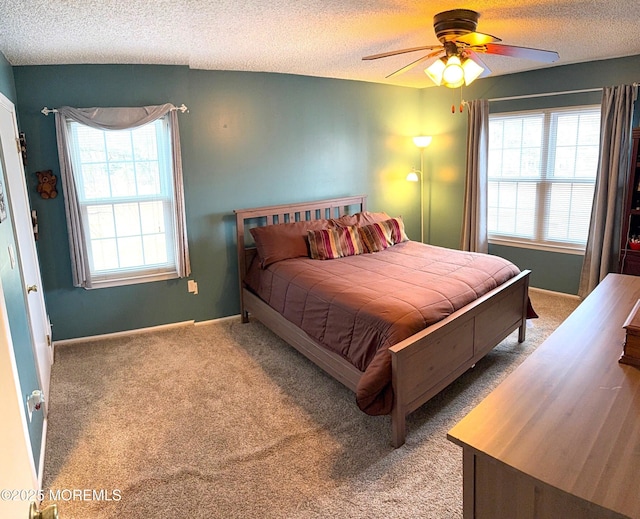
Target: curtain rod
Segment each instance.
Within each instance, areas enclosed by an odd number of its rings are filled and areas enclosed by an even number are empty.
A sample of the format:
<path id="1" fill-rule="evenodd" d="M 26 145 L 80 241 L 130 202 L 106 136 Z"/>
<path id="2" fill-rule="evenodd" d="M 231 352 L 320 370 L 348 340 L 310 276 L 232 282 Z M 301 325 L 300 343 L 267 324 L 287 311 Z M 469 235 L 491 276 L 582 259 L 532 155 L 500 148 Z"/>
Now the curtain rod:
<path id="1" fill-rule="evenodd" d="M 566 95 L 584 93 L 602 91 L 602 88 L 594 88 L 590 89 L 586 89 L 567 91 L 552 92 L 535 94 L 530 94 L 497 98 L 491 98 L 487 100 L 490 102 L 494 102 L 516 100 L 534 98 L 543 97 L 547 97 L 561 95 Z"/>
<path id="2" fill-rule="evenodd" d="M 56 109 L 50 109 L 45 106 L 40 112 L 46 116 L 47 116 L 51 113 L 56 113 L 59 111 Z M 171 111 L 178 110 L 182 112 L 183 113 L 188 111 L 188 108 L 184 103 L 180 105 L 182 106 L 172 108 Z"/>
<path id="3" fill-rule="evenodd" d="M 490 102 L 495 102 L 515 100 L 534 98 L 543 97 L 562 95 L 567 95 L 585 93 L 596 92 L 604 90 L 601 86 L 600 88 L 583 89 L 577 90 L 552 92 L 535 94 L 530 94 L 497 98 L 491 98 L 487 100 Z M 635 81 L 632 85 L 636 87 L 640 84 Z"/>

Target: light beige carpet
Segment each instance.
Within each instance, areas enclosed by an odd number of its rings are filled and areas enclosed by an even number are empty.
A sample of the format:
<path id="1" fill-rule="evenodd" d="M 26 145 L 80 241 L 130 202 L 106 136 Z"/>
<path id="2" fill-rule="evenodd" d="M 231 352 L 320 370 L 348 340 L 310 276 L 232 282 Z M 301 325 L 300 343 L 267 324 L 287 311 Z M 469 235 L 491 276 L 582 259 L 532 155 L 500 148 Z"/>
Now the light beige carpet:
<path id="1" fill-rule="evenodd" d="M 358 410 L 351 392 L 329 377 L 257 322 L 242 325 L 237 319 L 134 336 L 58 347 L 52 373 L 49 422 L 43 488 L 58 492 L 60 519 L 108 518 L 131 519 L 155 517 L 180 518 L 459 518 L 462 514 L 462 450 L 446 440 L 446 432 L 534 350 L 577 305 L 575 299 L 531 291 L 532 302 L 540 316 L 527 331 L 527 341 L 519 345 L 516 332 L 465 375 L 409 417 L 407 443 L 395 451 L 390 445 L 389 417 L 370 417 Z"/>

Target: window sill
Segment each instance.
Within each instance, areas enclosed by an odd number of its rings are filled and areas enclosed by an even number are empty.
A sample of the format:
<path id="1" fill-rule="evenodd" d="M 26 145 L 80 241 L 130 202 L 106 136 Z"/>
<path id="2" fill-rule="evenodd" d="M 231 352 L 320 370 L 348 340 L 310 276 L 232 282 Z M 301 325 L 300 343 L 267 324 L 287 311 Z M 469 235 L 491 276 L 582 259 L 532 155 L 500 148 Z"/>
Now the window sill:
<path id="1" fill-rule="evenodd" d="M 584 256 L 585 252 L 584 247 L 579 247 L 567 245 L 558 245 L 534 243 L 530 242 L 513 239 L 500 238 L 490 237 L 488 241 L 490 245 L 495 245 L 519 248 L 537 250 L 548 252 L 578 255 Z"/>
<path id="2" fill-rule="evenodd" d="M 85 289 L 90 290 L 104 288 L 109 288 L 151 282 L 162 281 L 172 279 L 179 279 L 177 272 L 166 272 L 164 273 L 138 276 L 125 278 L 98 280 L 94 280 L 91 287 L 85 287 Z"/>

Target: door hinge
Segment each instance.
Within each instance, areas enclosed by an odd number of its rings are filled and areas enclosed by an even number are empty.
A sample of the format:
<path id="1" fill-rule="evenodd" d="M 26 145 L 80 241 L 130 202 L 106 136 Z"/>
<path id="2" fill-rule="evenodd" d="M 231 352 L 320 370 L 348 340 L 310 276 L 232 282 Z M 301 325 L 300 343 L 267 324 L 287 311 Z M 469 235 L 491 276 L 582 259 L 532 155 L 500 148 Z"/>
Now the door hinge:
<path id="1" fill-rule="evenodd" d="M 50 348 L 52 344 L 52 343 L 50 334 L 47 334 L 46 337 L 47 344 Z"/>
<path id="2" fill-rule="evenodd" d="M 38 509 L 36 502 L 31 502 L 30 506 L 29 515 L 29 519 L 58 519 L 59 516 L 58 511 L 57 504 L 52 504 L 41 510 Z"/>

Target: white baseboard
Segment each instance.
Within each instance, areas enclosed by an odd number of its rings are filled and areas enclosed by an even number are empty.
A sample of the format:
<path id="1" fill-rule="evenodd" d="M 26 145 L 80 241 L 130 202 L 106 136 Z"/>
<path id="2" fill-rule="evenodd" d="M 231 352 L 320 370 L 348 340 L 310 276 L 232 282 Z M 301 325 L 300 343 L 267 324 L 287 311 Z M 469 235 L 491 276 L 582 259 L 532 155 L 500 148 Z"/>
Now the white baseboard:
<path id="1" fill-rule="evenodd" d="M 577 295 L 564 293 L 562 292 L 553 291 L 546 289 L 539 288 L 530 286 L 529 291 L 544 293 L 550 295 L 556 296 L 565 297 L 577 300 L 583 300 Z"/>
<path id="2" fill-rule="evenodd" d="M 153 332 L 191 325 L 194 325 L 194 320 L 181 322 L 136 329 L 97 335 L 54 341 L 54 346 L 61 346 L 81 343 L 92 342 L 109 338 L 125 337 L 128 336 Z"/>
<path id="3" fill-rule="evenodd" d="M 149 327 L 97 335 L 54 341 L 53 347 L 69 345 L 80 343 L 87 343 L 112 338 L 123 337 L 160 331 L 179 327 L 190 326 L 198 326 L 231 320 L 240 319 L 240 314 L 204 321 L 197 321 L 192 320 Z"/>
<path id="4" fill-rule="evenodd" d="M 234 315 L 228 316 L 205 321 L 201 321 L 195 322 L 195 326 L 198 326 L 218 323 L 221 322 L 236 320 L 240 319 L 240 314 L 236 314 Z"/>

